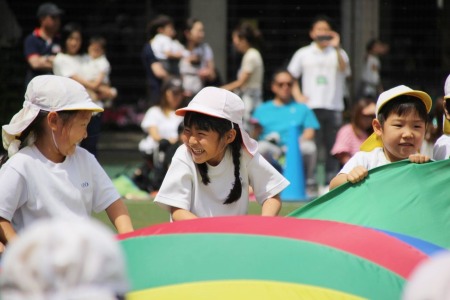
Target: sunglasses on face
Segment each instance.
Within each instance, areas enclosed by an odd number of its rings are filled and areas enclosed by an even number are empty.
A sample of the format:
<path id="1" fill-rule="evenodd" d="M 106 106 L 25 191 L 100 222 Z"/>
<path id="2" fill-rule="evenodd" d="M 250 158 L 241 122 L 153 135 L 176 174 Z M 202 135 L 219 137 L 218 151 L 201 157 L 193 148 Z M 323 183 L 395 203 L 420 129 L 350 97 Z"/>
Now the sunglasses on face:
<path id="1" fill-rule="evenodd" d="M 279 88 L 286 86 L 290 88 L 291 86 L 292 88 L 293 82 L 275 82 L 276 86 L 281 87 Z"/>

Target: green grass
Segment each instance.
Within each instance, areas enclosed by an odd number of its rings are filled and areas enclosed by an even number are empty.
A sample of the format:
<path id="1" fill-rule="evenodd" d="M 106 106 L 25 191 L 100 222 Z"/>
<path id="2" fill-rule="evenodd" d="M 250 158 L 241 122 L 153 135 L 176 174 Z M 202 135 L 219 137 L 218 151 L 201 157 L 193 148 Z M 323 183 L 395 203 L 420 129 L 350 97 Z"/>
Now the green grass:
<path id="1" fill-rule="evenodd" d="M 150 201 L 132 201 L 126 200 L 125 202 L 129 210 L 130 216 L 132 220 L 134 228 L 138 229 L 150 226 L 155 224 L 167 222 L 169 221 L 169 214 L 164 210 L 154 203 Z M 303 202 L 283 202 L 283 205 L 279 215 L 284 216 L 296 209 L 306 204 Z M 261 210 L 261 206 L 255 202 L 250 202 L 249 210 L 249 214 L 256 215 L 260 214 Z M 97 214 L 93 216 L 103 222 L 111 228 L 113 228 L 105 212 Z"/>

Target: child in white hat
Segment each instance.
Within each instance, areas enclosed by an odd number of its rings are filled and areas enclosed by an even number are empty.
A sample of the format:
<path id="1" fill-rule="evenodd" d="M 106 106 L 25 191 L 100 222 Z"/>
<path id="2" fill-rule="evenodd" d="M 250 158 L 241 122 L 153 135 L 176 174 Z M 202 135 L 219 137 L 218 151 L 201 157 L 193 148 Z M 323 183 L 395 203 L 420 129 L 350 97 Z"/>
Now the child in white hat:
<path id="1" fill-rule="evenodd" d="M 160 189 L 154 201 L 170 211 L 172 220 L 176 221 L 201 217 L 211 217 L 225 215 L 244 215 L 248 212 L 249 192 L 249 187 L 252 187 L 257 202 L 262 205 L 262 216 L 274 216 L 278 214 L 281 207 L 279 193 L 290 183 L 257 152 L 257 142 L 249 137 L 248 133 L 243 130 L 244 105 L 242 100 L 235 94 L 224 89 L 212 87 L 205 87 L 193 98 L 187 107 L 177 110 L 176 114 L 184 116 L 184 130 L 182 138 L 185 145 L 180 146 L 174 156 L 171 164 Z"/>
<path id="2" fill-rule="evenodd" d="M 128 290 L 129 286 L 127 279 L 124 254 L 112 231 L 99 221 L 54 218 L 38 221 L 30 227 L 26 229 L 8 246 L 2 259 L 2 272 L 0 272 L 0 295 L 2 299 L 27 300 L 61 300 L 65 299 L 78 300 L 117 300 L 122 298 Z"/>
<path id="3" fill-rule="evenodd" d="M 450 99 L 450 74 L 445 81 L 443 107 L 444 105 L 444 118 L 443 135 L 437 139 L 434 145 L 433 150 L 433 160 L 442 160 L 450 158 Z"/>
<path id="4" fill-rule="evenodd" d="M 86 129 L 93 112 L 99 112 L 104 110 L 92 102 L 83 86 L 71 79 L 53 75 L 42 75 L 34 78 L 28 85 L 22 109 L 13 117 L 9 124 L 2 126 L 3 147 L 8 150 L 8 156 L 2 158 L 0 172 L 0 242 L 7 243 L 15 237 L 16 233 L 39 219 L 75 215 L 88 217 L 93 211 L 98 212 L 105 210 L 112 222 L 120 233 L 128 232 L 133 230 L 127 209 L 109 178 L 93 155 L 77 145 L 87 136 Z"/>
<path id="5" fill-rule="evenodd" d="M 330 183 L 330 190 L 346 182 L 356 183 L 364 179 L 368 174 L 368 170 L 379 166 L 409 158 L 410 161 L 416 163 L 423 163 L 429 161 L 429 157 L 419 153 L 425 134 L 427 124 L 428 114 L 432 105 L 432 101 L 430 97 L 427 93 L 421 91 L 413 90 L 406 86 L 400 85 L 384 92 L 379 96 L 376 106 L 376 117 L 372 123 L 374 132 L 361 146 L 361 151 L 357 152 L 343 167 L 339 173 L 334 177 Z"/>

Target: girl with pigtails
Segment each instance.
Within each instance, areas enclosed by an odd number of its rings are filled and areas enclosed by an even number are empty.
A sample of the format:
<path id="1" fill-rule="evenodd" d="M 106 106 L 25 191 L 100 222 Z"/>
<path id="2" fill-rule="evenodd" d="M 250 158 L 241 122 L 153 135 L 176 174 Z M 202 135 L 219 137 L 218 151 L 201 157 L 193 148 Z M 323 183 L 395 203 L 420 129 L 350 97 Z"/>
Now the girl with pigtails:
<path id="1" fill-rule="evenodd" d="M 275 216 L 279 213 L 281 206 L 280 193 L 290 183 L 257 152 L 257 142 L 249 137 L 248 133 L 243 130 L 244 103 L 240 97 L 233 93 L 222 88 L 210 87 L 205 87 L 194 97 L 187 107 L 177 110 L 176 114 L 184 117 L 184 130 L 182 136 L 183 144 L 177 150 L 161 187 L 154 201 L 171 212 L 171 220 L 176 221 L 201 217 L 208 217 L 232 215 L 245 215 L 248 211 L 250 188 L 253 190 L 256 200 L 262 207 L 261 216 Z"/>
<path id="2" fill-rule="evenodd" d="M 131 232 L 133 228 L 127 208 L 108 176 L 93 155 L 77 145 L 87 137 L 87 127 L 94 112 L 102 112 L 103 108 L 94 103 L 83 86 L 70 78 L 52 75 L 40 75 L 32 79 L 27 87 L 23 107 L 11 120 L 8 124 L 2 126 L 2 144 L 9 153 L 0 160 L 0 242 L 6 245 L 26 228 L 31 226 L 38 220 L 59 217 L 71 220 L 76 217 L 88 218 L 94 212 L 105 211 L 118 233 Z"/>

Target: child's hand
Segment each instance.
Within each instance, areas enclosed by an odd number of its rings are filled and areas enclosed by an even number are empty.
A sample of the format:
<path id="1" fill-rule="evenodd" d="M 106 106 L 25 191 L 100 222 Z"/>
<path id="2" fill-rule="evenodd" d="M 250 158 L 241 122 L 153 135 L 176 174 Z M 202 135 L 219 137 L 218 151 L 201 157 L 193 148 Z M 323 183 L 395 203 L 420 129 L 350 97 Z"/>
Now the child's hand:
<path id="1" fill-rule="evenodd" d="M 350 183 L 355 183 L 359 182 L 368 176 L 368 171 L 365 167 L 361 166 L 358 166 L 353 169 L 347 175 L 347 181 L 352 182 Z"/>
<path id="2" fill-rule="evenodd" d="M 422 154 L 416 153 L 418 154 L 412 154 L 409 156 L 409 160 L 414 163 L 419 163 L 417 164 L 428 162 L 430 159 L 431 158 L 427 156 Z"/>

